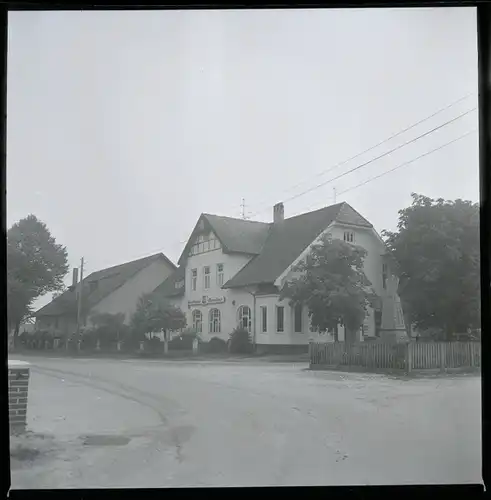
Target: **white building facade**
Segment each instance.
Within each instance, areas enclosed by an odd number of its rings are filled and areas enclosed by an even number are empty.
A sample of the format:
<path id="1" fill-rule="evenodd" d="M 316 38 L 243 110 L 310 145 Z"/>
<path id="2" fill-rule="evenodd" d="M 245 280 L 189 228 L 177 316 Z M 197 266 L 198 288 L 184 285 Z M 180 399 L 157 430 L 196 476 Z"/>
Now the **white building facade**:
<path id="1" fill-rule="evenodd" d="M 205 342 L 216 336 L 226 341 L 237 326 L 248 328 L 257 350 L 272 351 L 306 350 L 310 340 L 333 341 L 333 334 L 322 334 L 312 331 L 307 308 L 292 308 L 287 300 L 279 301 L 279 291 L 287 280 L 292 278 L 292 267 L 309 252 L 310 247 L 325 233 L 366 249 L 365 274 L 372 284 L 372 289 L 383 301 L 389 270 L 384 255 L 386 251 L 384 243 L 371 224 L 347 204 L 343 203 L 284 220 L 282 203 L 275 206 L 274 223 L 254 222 L 202 214 L 179 260 L 179 269 L 156 290 L 185 312 L 188 326 L 196 330 Z M 381 328 L 381 307 L 377 310 L 369 307 L 364 324 L 356 337 L 360 341 L 378 336 Z M 344 329 L 340 326 L 338 336 L 340 341 L 344 340 Z"/>

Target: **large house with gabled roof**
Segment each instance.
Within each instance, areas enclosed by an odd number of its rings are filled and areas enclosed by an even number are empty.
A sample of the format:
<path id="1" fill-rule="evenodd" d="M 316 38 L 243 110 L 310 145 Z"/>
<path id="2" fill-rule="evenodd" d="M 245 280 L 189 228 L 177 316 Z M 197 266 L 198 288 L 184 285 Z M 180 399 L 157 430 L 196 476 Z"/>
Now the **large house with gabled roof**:
<path id="1" fill-rule="evenodd" d="M 135 310 L 138 299 L 142 294 L 151 292 L 161 283 L 174 273 L 177 268 L 162 252 L 91 273 L 82 281 L 81 321 L 84 326 L 91 326 L 91 316 L 97 313 L 123 313 L 125 317 L 125 324 L 129 323 L 131 315 Z M 34 314 L 37 329 L 45 330 L 61 335 L 72 334 L 76 331 L 77 325 L 78 295 L 80 291 L 80 283 L 77 284 L 77 273 L 74 273 L 74 278 L 69 289 L 40 309 Z"/>
<path id="2" fill-rule="evenodd" d="M 279 301 L 279 291 L 291 276 L 293 266 L 306 255 L 312 245 L 325 233 L 363 247 L 368 251 L 365 260 L 365 273 L 380 300 L 369 309 L 363 326 L 357 334 L 357 340 L 361 341 L 381 335 L 393 339 L 406 335 L 401 310 L 394 308 L 394 298 L 389 302 L 391 311 L 384 313 L 384 325 L 382 325 L 382 310 L 387 290 L 387 281 L 392 275 L 390 262 L 386 255 L 385 244 L 371 224 L 347 203 L 341 203 L 285 219 L 283 203 L 279 203 L 274 207 L 272 224 L 207 214 L 200 216 L 178 261 L 179 268 L 154 291 L 186 312 L 188 322 L 205 341 L 216 336 L 227 340 L 234 327 L 242 326 L 248 329 L 258 350 L 291 350 L 293 346 L 304 351 L 309 341 L 327 337 L 311 330 L 307 309 L 301 307 L 291 308 L 288 301 Z M 344 331 L 340 326 L 339 335 L 343 341 Z"/>

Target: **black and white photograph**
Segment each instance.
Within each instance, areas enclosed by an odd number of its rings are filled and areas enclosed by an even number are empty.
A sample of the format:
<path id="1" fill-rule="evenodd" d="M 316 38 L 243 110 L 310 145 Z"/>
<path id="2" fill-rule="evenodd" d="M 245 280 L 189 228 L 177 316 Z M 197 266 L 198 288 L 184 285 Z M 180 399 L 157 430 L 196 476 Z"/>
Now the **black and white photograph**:
<path id="1" fill-rule="evenodd" d="M 6 152 L 6 211 L 9 435 L 12 490 L 67 489 L 482 484 L 481 405 L 481 299 L 478 45 L 476 7 L 421 8 L 92 10 L 12 11 L 8 12 Z"/>

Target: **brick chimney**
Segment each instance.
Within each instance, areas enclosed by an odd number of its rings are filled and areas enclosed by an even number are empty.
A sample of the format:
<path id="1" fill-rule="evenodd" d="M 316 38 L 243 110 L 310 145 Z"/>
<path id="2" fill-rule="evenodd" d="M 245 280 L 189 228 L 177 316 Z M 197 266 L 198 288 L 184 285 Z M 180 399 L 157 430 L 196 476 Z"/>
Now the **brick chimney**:
<path id="1" fill-rule="evenodd" d="M 274 224 L 276 224 L 284 221 L 284 207 L 283 203 L 280 202 L 275 205 L 273 209 L 273 220 Z"/>

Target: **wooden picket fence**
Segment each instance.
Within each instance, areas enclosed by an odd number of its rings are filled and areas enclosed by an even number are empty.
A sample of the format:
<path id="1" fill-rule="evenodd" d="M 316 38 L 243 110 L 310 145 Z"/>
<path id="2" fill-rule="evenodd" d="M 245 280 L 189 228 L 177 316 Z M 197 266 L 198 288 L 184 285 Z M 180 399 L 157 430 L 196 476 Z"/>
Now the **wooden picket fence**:
<path id="1" fill-rule="evenodd" d="M 311 342 L 309 348 L 310 368 L 315 369 L 321 368 L 350 369 L 364 369 L 368 371 L 403 371 L 407 373 L 414 371 L 439 371 L 475 369 L 479 369 L 481 365 L 481 344 L 477 342 L 448 342 L 422 343 L 414 342 L 394 344 L 375 342 L 346 345 L 342 343 L 317 343 Z"/>

